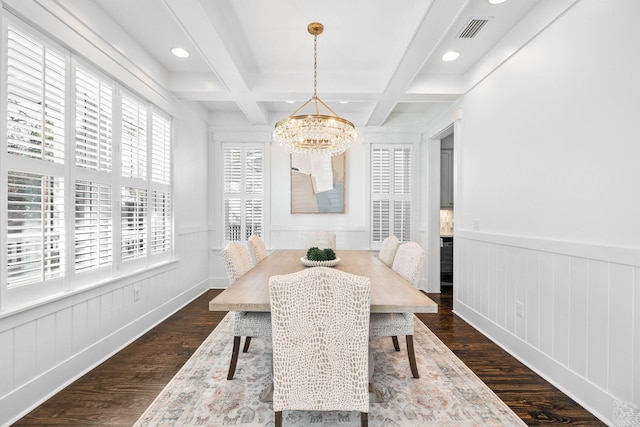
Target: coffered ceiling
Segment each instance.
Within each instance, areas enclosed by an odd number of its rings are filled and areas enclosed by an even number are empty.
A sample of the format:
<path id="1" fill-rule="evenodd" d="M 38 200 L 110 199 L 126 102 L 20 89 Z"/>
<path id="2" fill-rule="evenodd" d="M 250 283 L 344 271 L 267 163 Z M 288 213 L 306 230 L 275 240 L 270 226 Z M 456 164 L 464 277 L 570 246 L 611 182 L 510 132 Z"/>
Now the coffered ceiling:
<path id="1" fill-rule="evenodd" d="M 313 92 L 313 38 L 306 29 L 310 22 L 322 22 L 325 32 L 318 37 L 318 94 L 332 109 L 358 126 L 423 126 L 525 44 L 575 0 L 507 0 L 499 5 L 485 0 L 55 0 L 72 14 L 106 13 L 148 52 L 167 73 L 170 91 L 178 98 L 200 102 L 209 111 L 213 121 L 233 121 L 240 124 L 271 126 L 310 98 Z M 460 34 L 472 20 L 481 27 L 472 37 L 462 38 Z M 178 45 L 191 53 L 185 60 L 171 54 L 170 49 Z M 440 57 L 449 50 L 460 52 L 460 58 L 445 63 Z M 108 34 L 102 37 L 119 49 L 118 40 L 111 40 Z"/>

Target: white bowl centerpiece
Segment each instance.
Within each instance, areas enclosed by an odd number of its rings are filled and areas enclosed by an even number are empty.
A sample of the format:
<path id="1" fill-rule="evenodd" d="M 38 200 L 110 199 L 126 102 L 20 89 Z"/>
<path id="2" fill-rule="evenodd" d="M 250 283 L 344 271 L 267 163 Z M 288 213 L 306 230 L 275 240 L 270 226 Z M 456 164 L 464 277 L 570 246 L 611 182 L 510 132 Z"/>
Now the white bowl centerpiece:
<path id="1" fill-rule="evenodd" d="M 329 267 L 333 267 L 339 263 L 340 259 L 331 248 L 321 249 L 317 247 L 313 247 L 308 249 L 307 254 L 305 257 L 300 258 L 301 263 L 306 266 L 312 267 L 321 266 Z"/>

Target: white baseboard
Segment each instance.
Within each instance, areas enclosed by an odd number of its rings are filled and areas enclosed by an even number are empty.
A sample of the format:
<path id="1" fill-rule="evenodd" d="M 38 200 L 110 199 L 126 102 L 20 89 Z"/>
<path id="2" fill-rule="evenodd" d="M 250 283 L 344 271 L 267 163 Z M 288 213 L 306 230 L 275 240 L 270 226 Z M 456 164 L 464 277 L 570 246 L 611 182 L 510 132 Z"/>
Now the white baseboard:
<path id="1" fill-rule="evenodd" d="M 454 313 L 483 334 L 504 350 L 586 409 L 608 425 L 613 425 L 610 416 L 613 405 L 614 397 L 589 381 L 570 370 L 539 350 L 498 325 L 463 303 L 456 300 Z"/>

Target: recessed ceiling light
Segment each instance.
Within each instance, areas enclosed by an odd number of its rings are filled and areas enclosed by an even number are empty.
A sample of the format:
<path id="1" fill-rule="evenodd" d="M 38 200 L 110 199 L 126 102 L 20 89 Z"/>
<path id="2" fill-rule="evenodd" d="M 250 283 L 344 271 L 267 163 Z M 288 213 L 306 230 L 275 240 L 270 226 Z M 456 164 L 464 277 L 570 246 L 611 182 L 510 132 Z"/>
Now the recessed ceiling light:
<path id="1" fill-rule="evenodd" d="M 460 56 L 460 53 L 456 51 L 448 51 L 442 56 L 442 60 L 447 62 L 455 60 Z"/>
<path id="2" fill-rule="evenodd" d="M 338 102 L 341 104 L 348 104 L 349 102 L 350 101 L 343 100 Z"/>
<path id="3" fill-rule="evenodd" d="M 284 102 L 288 103 L 286 104 L 292 104 L 296 102 L 293 100 L 288 100 Z"/>
<path id="4" fill-rule="evenodd" d="M 176 56 L 180 58 L 188 58 L 190 55 L 188 51 L 184 49 L 179 47 L 176 47 L 171 49 L 171 53 Z"/>
<path id="5" fill-rule="evenodd" d="M 490 4 L 499 4 L 504 2 L 507 0 L 488 0 Z"/>

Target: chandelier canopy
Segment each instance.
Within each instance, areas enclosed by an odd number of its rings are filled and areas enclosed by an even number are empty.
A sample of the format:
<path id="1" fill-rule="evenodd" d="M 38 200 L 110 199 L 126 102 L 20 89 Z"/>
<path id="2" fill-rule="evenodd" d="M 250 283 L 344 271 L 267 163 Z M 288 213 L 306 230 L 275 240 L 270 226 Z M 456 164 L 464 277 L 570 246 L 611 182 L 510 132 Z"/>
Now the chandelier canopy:
<path id="1" fill-rule="evenodd" d="M 317 96 L 317 36 L 323 32 L 323 24 L 314 22 L 308 25 L 307 31 L 314 36 L 314 89 L 313 96 L 289 116 L 276 124 L 273 134 L 274 140 L 279 142 L 288 151 L 294 153 L 303 153 L 315 155 L 337 155 L 345 151 L 356 138 L 355 126 L 349 121 L 340 117 Z M 314 113 L 296 115 L 311 103 L 314 107 Z M 321 107 L 327 114 L 321 114 Z"/>

